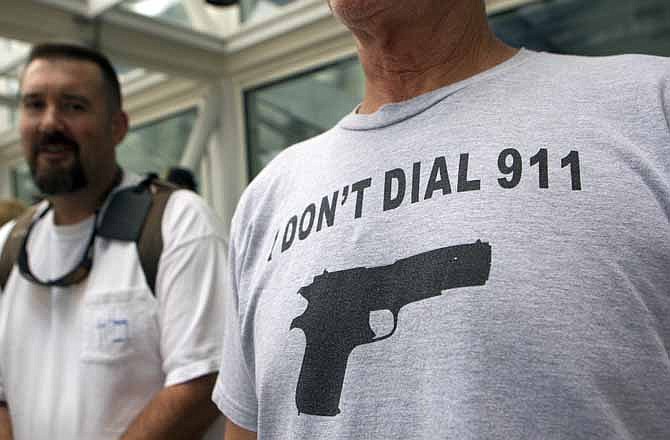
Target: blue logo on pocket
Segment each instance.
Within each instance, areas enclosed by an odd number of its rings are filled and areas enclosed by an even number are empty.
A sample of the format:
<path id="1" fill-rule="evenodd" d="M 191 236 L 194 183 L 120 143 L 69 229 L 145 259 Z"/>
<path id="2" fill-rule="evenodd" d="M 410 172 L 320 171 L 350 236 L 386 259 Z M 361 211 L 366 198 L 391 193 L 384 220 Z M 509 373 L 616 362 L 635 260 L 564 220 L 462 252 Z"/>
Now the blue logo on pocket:
<path id="1" fill-rule="evenodd" d="M 99 319 L 96 325 L 98 340 L 100 345 L 117 344 L 121 344 L 126 343 L 129 339 L 129 323 L 127 319 Z"/>

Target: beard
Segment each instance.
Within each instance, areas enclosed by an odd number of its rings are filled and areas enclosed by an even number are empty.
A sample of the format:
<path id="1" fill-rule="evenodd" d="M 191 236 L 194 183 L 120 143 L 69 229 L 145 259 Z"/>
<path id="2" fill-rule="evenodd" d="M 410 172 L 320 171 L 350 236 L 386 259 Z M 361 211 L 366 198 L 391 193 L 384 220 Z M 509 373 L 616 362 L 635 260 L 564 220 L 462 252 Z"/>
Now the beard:
<path id="1" fill-rule="evenodd" d="M 33 180 L 37 188 L 45 195 L 57 195 L 71 193 L 82 189 L 86 187 L 88 183 L 79 154 L 79 146 L 77 142 L 62 133 L 51 133 L 44 136 L 33 146 L 32 150 L 33 154 L 29 162 L 29 166 Z M 72 148 L 74 152 L 74 162 L 68 166 L 57 165 L 49 165 L 41 167 L 38 164 L 38 156 L 41 152 L 46 150 L 49 145 L 64 145 Z"/>

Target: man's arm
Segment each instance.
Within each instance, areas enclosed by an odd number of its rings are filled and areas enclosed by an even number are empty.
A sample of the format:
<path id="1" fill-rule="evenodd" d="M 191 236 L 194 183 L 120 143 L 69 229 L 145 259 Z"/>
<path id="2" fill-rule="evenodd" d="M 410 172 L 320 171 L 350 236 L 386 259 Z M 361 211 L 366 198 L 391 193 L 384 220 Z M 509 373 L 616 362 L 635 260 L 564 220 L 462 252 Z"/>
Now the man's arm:
<path id="1" fill-rule="evenodd" d="M 0 440 L 12 440 L 13 438 L 11 421 L 7 405 L 5 402 L 0 402 Z"/>
<path id="2" fill-rule="evenodd" d="M 257 434 L 254 432 L 246 430 L 240 427 L 232 422 L 228 419 L 226 419 L 225 426 L 225 431 L 224 440 L 257 440 Z"/>
<path id="3" fill-rule="evenodd" d="M 216 378 L 216 368 L 220 360 L 223 306 L 221 291 L 224 284 L 222 270 L 225 266 L 226 247 L 218 218 L 202 199 L 188 191 L 175 191 L 170 197 L 165 209 L 161 227 L 164 246 L 160 257 L 155 287 L 162 370 L 165 375 L 164 388 L 158 392 L 127 428 L 122 440 L 169 440 L 201 438 L 221 414 L 210 399 Z"/>
<path id="4" fill-rule="evenodd" d="M 131 424 L 121 440 L 177 440 L 182 439 L 189 440 L 201 438 L 217 417 L 221 415 L 210 398 L 217 374 L 209 374 L 184 383 L 169 386 L 158 392 Z M 1 436 L 0 440 L 5 440 Z"/>

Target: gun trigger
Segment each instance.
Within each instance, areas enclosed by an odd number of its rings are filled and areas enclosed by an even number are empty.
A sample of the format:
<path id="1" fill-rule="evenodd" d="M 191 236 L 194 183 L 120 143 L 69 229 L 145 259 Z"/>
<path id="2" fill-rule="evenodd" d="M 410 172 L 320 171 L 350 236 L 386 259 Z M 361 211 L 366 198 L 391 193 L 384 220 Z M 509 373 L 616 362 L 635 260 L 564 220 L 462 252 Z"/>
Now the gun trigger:
<path id="1" fill-rule="evenodd" d="M 398 312 L 393 310 L 379 310 L 370 314 L 370 330 L 373 336 L 370 342 L 375 342 L 382 341 L 387 338 L 390 338 L 395 332 L 398 325 Z M 393 317 L 393 328 L 389 330 L 390 327 L 388 318 L 389 312 Z M 377 335 L 383 332 L 383 336 L 377 336 Z"/>

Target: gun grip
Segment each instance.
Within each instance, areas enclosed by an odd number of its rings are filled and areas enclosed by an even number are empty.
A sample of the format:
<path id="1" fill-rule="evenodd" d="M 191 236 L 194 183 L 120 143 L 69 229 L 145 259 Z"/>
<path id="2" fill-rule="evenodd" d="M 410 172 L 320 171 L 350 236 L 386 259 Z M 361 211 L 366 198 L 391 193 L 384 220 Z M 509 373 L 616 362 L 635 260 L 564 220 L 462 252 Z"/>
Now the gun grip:
<path id="1" fill-rule="evenodd" d="M 307 343 L 296 391 L 296 404 L 299 413 L 323 416 L 334 416 L 340 413 L 339 405 L 348 358 L 354 347 L 347 347 L 337 344 L 311 344 L 307 337 Z"/>

